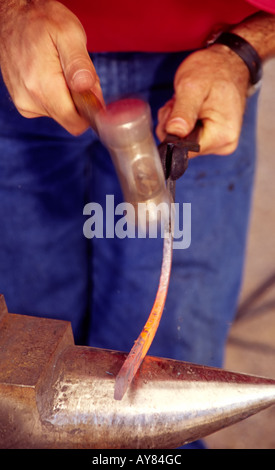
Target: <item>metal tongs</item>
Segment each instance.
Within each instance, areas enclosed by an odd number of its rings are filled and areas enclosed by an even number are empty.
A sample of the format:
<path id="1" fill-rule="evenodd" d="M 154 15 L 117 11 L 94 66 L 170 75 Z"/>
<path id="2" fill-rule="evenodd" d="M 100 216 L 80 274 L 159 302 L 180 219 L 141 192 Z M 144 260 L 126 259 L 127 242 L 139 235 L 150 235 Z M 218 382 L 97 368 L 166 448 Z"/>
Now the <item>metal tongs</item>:
<path id="1" fill-rule="evenodd" d="M 197 121 L 196 125 L 192 132 L 186 138 L 181 138 L 175 135 L 168 134 L 164 141 L 158 147 L 161 160 L 168 189 L 172 196 L 173 200 L 175 200 L 175 183 L 185 172 L 188 166 L 189 152 L 199 152 L 200 148 L 198 143 L 199 135 L 202 125 L 200 121 Z"/>

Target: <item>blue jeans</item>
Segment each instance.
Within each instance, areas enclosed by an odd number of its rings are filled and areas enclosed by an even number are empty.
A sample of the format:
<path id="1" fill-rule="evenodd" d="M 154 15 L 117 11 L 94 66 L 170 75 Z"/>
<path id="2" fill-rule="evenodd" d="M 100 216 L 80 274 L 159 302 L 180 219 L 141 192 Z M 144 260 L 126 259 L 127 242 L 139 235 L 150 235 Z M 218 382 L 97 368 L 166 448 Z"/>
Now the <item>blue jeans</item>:
<path id="1" fill-rule="evenodd" d="M 106 194 L 115 196 L 115 205 L 123 200 L 120 188 L 110 156 L 91 129 L 79 137 L 72 137 L 50 118 L 26 119 L 18 114 L 9 98 L 4 85 L 1 80 L 0 112 L 0 292 L 4 294 L 10 312 L 71 320 L 76 343 L 129 351 L 147 319 L 153 303 L 159 279 L 162 254 L 162 239 L 96 238 L 89 240 L 83 236 L 83 225 L 87 217 L 82 214 L 86 202 L 99 202 L 105 207 Z M 188 169 L 176 186 L 176 201 L 192 204 L 192 240 L 189 248 L 174 250 L 172 272 L 167 301 L 159 329 L 149 353 L 155 355 L 215 366 L 222 366 L 226 336 L 236 310 L 241 282 L 255 165 L 255 134 L 257 95 L 248 100 L 239 148 L 230 156 L 201 156 L 191 160 Z M 114 53 L 92 55 L 106 101 L 134 93 L 149 101 L 155 123 L 158 109 L 173 95 L 173 76 L 186 53 L 163 54 Z"/>

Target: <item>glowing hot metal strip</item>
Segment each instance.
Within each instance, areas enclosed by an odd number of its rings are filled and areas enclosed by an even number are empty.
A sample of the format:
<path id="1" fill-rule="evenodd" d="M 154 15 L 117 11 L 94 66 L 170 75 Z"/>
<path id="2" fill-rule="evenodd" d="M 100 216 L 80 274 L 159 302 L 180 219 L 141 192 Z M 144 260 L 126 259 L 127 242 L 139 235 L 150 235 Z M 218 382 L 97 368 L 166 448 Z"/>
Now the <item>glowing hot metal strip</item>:
<path id="1" fill-rule="evenodd" d="M 173 239 L 171 225 L 170 223 L 165 232 L 163 251 L 163 255 L 160 279 L 158 289 L 152 310 L 144 327 L 121 368 L 116 378 L 114 397 L 117 400 L 121 400 L 139 368 L 151 345 L 159 325 L 166 299 L 169 283 L 172 263 Z"/>

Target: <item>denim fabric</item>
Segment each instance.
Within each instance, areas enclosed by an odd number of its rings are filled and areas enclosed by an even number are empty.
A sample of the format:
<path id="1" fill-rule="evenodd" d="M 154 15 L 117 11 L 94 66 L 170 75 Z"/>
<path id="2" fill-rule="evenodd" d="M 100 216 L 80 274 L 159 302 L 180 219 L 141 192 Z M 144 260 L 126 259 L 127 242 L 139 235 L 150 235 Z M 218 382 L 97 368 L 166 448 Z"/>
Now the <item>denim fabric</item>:
<path id="1" fill-rule="evenodd" d="M 148 317 L 157 290 L 162 256 L 162 239 L 101 238 L 89 240 L 83 236 L 83 207 L 88 202 L 99 202 L 105 207 L 106 194 L 115 195 L 115 204 L 123 200 L 119 184 L 109 155 L 91 129 L 76 139 L 49 118 L 25 119 L 18 114 L 8 96 L 5 86 L 1 81 L 0 107 L 0 291 L 4 294 L 9 310 L 13 312 L 68 320 L 72 322 L 76 343 L 129 351 Z M 172 272 L 167 301 L 159 329 L 149 354 L 216 366 L 222 365 L 226 337 L 236 309 L 242 274 L 255 165 L 255 135 L 257 96 L 253 96 L 248 101 L 240 143 L 236 152 L 229 156 L 203 156 L 190 160 L 188 169 L 176 186 L 176 201 L 192 204 L 192 239 L 190 247 L 184 250 L 174 250 Z M 121 53 L 117 54 L 94 54 L 92 58 L 101 81 L 106 102 L 133 93 L 149 101 L 155 123 L 158 108 L 173 95 L 173 73 L 186 54 Z"/>

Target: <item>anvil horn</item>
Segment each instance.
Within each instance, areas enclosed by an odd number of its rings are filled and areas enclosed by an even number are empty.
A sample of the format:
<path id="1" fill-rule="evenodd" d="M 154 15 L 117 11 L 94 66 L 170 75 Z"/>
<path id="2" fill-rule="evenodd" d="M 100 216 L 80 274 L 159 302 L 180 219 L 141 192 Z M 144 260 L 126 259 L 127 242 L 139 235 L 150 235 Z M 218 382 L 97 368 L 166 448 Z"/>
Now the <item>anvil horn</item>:
<path id="1" fill-rule="evenodd" d="M 254 414 L 275 403 L 275 380 L 267 379 L 173 360 L 147 356 L 122 400 L 114 400 L 115 378 L 127 355 L 120 352 L 75 345 L 70 323 L 62 321 L 8 313 L 4 298 L 0 295 L 0 448 L 79 449 L 90 448 L 99 449 L 176 448 L 186 443 L 203 437 Z"/>

